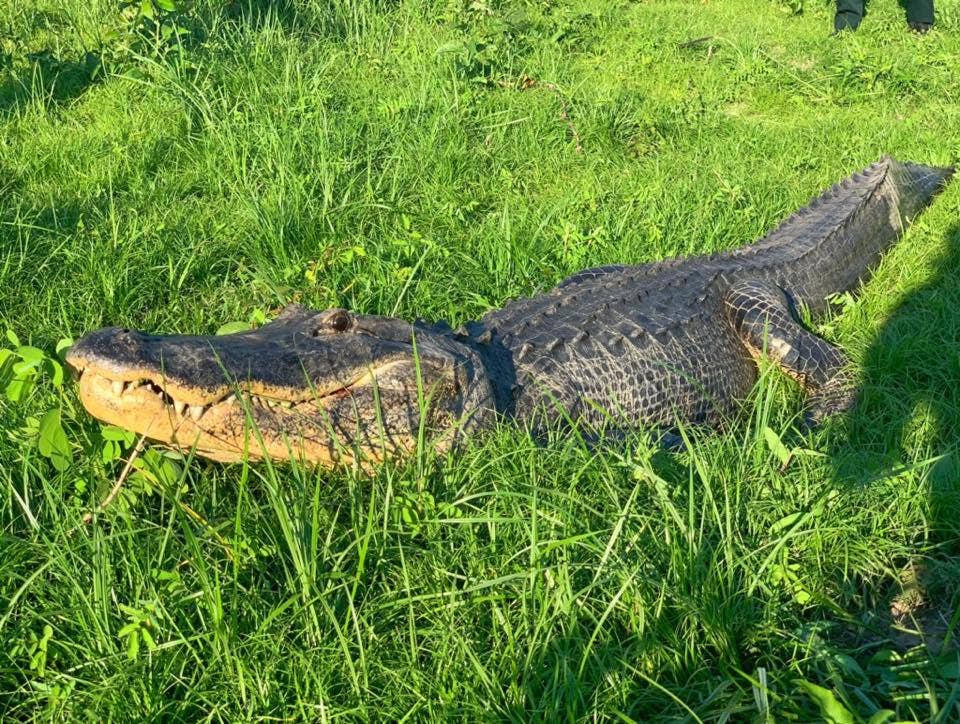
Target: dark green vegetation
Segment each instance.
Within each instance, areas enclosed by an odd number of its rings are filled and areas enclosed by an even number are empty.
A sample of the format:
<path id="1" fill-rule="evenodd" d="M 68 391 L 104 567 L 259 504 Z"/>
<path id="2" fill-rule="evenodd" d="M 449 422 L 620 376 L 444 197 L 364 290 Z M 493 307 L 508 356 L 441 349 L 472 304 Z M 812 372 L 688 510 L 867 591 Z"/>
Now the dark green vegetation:
<path id="1" fill-rule="evenodd" d="M 828 184 L 886 153 L 941 166 L 960 156 L 957 3 L 940 2 L 939 30 L 921 39 L 908 34 L 895 2 L 874 2 L 869 22 L 853 37 L 828 39 L 832 11 L 817 1 L 798 17 L 752 0 L 532 3 L 325 0 L 195 5 L 180 17 L 153 0 L 154 20 L 119 11 L 113 2 L 7 3 L 0 13 L 0 325 L 34 347 L 0 361 L 6 396 L 0 399 L 0 711 L 15 717 L 325 718 L 564 717 L 719 718 L 957 719 L 958 496 L 960 191 L 956 183 L 921 217 L 857 300 L 843 298 L 817 329 L 855 359 L 863 390 L 860 410 L 809 439 L 793 431 L 801 400 L 792 382 L 766 374 L 742 423 L 725 435 L 698 437 L 683 455 L 655 453 L 642 437 L 589 450 L 574 435 L 537 446 L 521 431 L 505 429 L 449 461 L 420 460 L 374 477 L 275 467 L 189 463 L 148 453 L 120 496 L 88 526 L 80 522 L 114 484 L 133 440 L 90 420 L 39 353 L 54 356 L 58 340 L 110 322 L 163 331 L 212 332 L 226 321 L 263 319 L 286 301 L 463 321 L 587 266 L 733 248 L 755 238 Z"/>

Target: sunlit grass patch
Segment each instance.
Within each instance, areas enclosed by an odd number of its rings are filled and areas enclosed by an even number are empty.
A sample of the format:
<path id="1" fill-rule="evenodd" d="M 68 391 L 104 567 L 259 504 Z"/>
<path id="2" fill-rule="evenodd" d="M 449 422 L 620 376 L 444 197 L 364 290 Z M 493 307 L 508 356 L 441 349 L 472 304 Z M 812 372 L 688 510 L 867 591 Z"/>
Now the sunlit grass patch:
<path id="1" fill-rule="evenodd" d="M 885 154 L 943 166 L 960 154 L 954 83 L 959 15 L 953 3 L 939 2 L 940 26 L 927 38 L 910 35 L 895 3 L 876 2 L 858 35 L 831 39 L 829 5 L 806 1 L 802 15 L 782 14 L 778 3 L 424 2 L 153 2 L 160 25 L 105 2 L 23 3 L 0 17 L 0 333 L 0 427 L 0 711 L 17 718 L 426 719 L 873 719 L 956 719 L 958 351 L 958 193 L 949 188 L 883 263 L 860 297 L 842 298 L 815 327 L 854 358 L 862 392 L 859 411 L 810 437 L 797 430 L 800 398 L 794 384 L 771 371 L 737 420 L 718 434 L 691 428 L 685 451 L 665 453 L 644 432 L 590 446 L 560 431 L 539 440 L 507 423 L 454 453 L 364 473 L 264 464 L 219 465 L 151 448 L 110 506 L 84 523 L 116 481 L 136 439 L 90 420 L 57 370 L 59 341 L 103 324 L 207 334 L 234 320 L 261 323 L 289 301 L 461 323 L 586 267 L 734 248 L 757 237 L 829 184 Z M 168 18 L 184 13 L 185 35 L 151 36 Z"/>

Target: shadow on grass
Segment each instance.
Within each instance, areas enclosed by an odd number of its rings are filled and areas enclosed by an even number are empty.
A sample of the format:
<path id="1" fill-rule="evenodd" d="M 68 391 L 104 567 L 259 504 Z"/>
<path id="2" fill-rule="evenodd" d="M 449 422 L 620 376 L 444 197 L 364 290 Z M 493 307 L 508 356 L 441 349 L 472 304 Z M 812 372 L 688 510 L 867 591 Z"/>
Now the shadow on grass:
<path id="1" fill-rule="evenodd" d="M 293 0 L 233 0 L 224 5 L 222 12 L 225 20 L 245 23 L 255 27 L 261 27 L 275 22 L 288 31 L 296 29 L 304 19 Z"/>
<path id="2" fill-rule="evenodd" d="M 98 53 L 88 52 L 76 59 L 59 58 L 48 50 L 26 54 L 27 67 L 9 71 L 5 80 L 0 81 L 0 116 L 12 114 L 33 100 L 40 98 L 48 103 L 61 104 L 77 98 L 104 76 L 101 57 Z"/>
<path id="3" fill-rule="evenodd" d="M 875 337 L 864 358 L 860 403 L 848 420 L 846 434 L 835 443 L 830 455 L 837 475 L 845 485 L 864 488 L 899 469 L 914 467 L 928 486 L 927 519 L 931 537 L 921 544 L 924 563 L 909 562 L 902 572 L 903 592 L 894 591 L 881 615 L 887 617 L 897 631 L 890 637 L 901 650 L 924 642 L 935 655 L 948 632 L 954 594 L 946 576 L 936 574 L 960 549 L 960 374 L 960 225 L 955 225 L 945 234 L 945 254 L 935 262 L 938 271 L 928 282 L 905 296 Z M 903 628 L 916 630 L 913 636 L 902 636 Z"/>
<path id="4" fill-rule="evenodd" d="M 103 57 L 99 52 L 88 51 L 75 58 L 61 57 L 48 50 L 25 54 L 22 60 L 15 62 L 13 56 L 0 53 L 0 117 L 14 113 L 32 101 L 39 99 L 48 104 L 57 105 L 76 99 L 106 76 Z M 334 3 L 321 3 L 322 12 L 314 9 L 308 3 L 301 7 L 295 0 L 231 0 L 218 9 L 216 13 L 229 22 L 246 24 L 254 28 L 275 24 L 289 34 L 316 33 L 341 40 L 356 36 L 368 21 L 364 14 L 356 15 Z M 188 46 L 207 36 L 204 28 L 216 25 L 214 16 L 200 15 L 194 18 L 186 17 L 181 21 L 191 27 Z"/>
<path id="5" fill-rule="evenodd" d="M 38 99 L 49 105 L 60 105 L 78 98 L 106 77 L 103 55 L 99 52 L 87 51 L 76 57 L 63 57 L 45 49 L 18 57 L 0 52 L 0 117 L 15 113 L 29 103 Z M 287 32 L 296 29 L 300 23 L 295 3 L 291 0 L 233 0 L 218 10 L 226 19 L 245 22 L 257 28 L 271 21 L 278 22 Z M 205 36 L 201 28 L 187 19 L 183 21 L 192 27 L 190 38 Z M 207 16 L 207 25 L 214 20 Z"/>

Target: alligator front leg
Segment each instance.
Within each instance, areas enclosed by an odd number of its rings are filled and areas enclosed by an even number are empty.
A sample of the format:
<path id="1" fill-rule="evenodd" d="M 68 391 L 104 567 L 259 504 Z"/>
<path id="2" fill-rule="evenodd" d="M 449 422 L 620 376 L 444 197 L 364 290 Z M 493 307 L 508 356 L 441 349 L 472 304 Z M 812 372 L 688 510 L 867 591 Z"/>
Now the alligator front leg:
<path id="1" fill-rule="evenodd" d="M 758 280 L 739 283 L 727 292 L 726 303 L 728 315 L 737 333 L 755 357 L 764 352 L 779 364 L 783 370 L 800 382 L 810 393 L 805 421 L 808 427 L 816 427 L 828 416 L 849 410 L 856 402 L 856 390 L 848 373 L 849 361 L 842 351 L 805 329 L 796 319 L 787 296 L 781 288 L 772 283 Z"/>

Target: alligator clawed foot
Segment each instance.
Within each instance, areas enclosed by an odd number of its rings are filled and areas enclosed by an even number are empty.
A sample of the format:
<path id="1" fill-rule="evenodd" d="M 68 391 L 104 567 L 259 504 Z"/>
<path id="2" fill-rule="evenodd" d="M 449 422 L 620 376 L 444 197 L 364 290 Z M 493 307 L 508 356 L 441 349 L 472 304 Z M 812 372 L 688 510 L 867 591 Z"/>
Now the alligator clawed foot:
<path id="1" fill-rule="evenodd" d="M 859 396 L 857 390 L 847 379 L 838 377 L 834 383 L 829 383 L 810 398 L 810 403 L 803 417 L 803 427 L 805 432 L 813 432 L 819 429 L 827 419 L 849 412 L 856 406 Z"/>
<path id="2" fill-rule="evenodd" d="M 656 441 L 659 446 L 666 451 L 676 453 L 686 451 L 686 444 L 684 440 L 680 435 L 670 432 L 659 432 Z"/>

